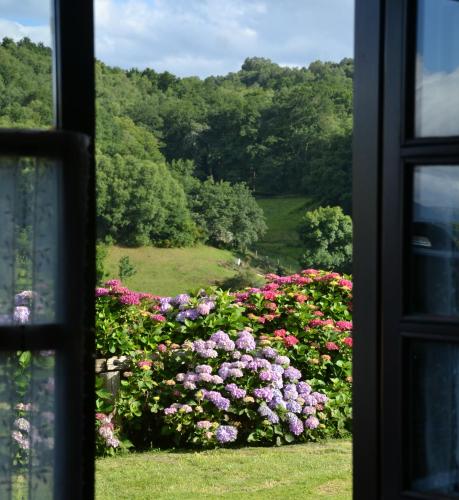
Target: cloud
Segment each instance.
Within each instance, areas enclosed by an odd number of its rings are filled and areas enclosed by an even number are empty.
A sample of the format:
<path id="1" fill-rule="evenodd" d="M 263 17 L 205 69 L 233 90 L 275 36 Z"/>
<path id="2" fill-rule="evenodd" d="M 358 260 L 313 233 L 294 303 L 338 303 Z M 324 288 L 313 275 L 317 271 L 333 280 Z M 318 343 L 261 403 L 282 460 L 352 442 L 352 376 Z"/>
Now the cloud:
<path id="1" fill-rule="evenodd" d="M 167 70 L 181 76 L 190 75 L 207 76 L 211 74 L 222 74 L 238 70 L 246 57 L 259 56 L 270 58 L 276 62 L 287 61 L 289 66 L 304 66 L 317 59 L 334 60 L 352 56 L 353 42 L 353 0 L 347 0 L 235 0 L 96 0 L 96 45 L 98 58 L 108 63 L 126 68 L 133 67 L 143 68 L 148 66 L 160 71 Z"/>
<path id="2" fill-rule="evenodd" d="M 353 0 L 243 0 L 95 0 L 96 32 L 96 56 L 107 64 L 128 68 L 135 67 L 140 68 L 151 67 L 159 71 L 167 70 L 180 76 L 222 74 L 238 70 L 246 57 L 261 56 L 292 66 L 304 66 L 317 59 L 336 61 L 353 54 Z M 11 36 L 16 39 L 23 33 L 35 40 L 42 35 L 44 43 L 49 40 L 44 31 L 47 19 L 42 0 L 0 0 L 0 11 L 4 19 L 0 27 L 0 36 Z M 30 21 L 23 20 L 28 14 Z M 37 30 L 31 31 L 32 23 Z"/>
<path id="3" fill-rule="evenodd" d="M 455 70 L 451 72 L 428 72 L 423 66 L 421 60 L 418 60 L 416 99 L 416 135 L 423 137 L 434 136 L 432 137 L 444 136 L 459 135 L 459 124 L 458 120 L 459 112 L 459 67 Z"/>
<path id="4" fill-rule="evenodd" d="M 42 42 L 49 46 L 51 43 L 51 34 L 49 25 L 35 26 L 27 26 L 14 21 L 3 19 L 0 18 L 0 39 L 7 37 L 11 38 L 16 41 L 26 37 L 30 38 L 33 42 Z"/>

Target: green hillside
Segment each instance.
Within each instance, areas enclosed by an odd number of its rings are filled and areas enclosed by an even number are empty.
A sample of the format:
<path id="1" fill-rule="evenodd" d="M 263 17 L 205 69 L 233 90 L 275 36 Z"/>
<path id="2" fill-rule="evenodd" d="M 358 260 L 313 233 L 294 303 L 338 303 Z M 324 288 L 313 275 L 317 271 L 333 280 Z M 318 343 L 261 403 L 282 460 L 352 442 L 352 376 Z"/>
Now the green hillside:
<path id="1" fill-rule="evenodd" d="M 267 256 L 277 262 L 286 267 L 296 270 L 300 266 L 299 262 L 303 248 L 297 232 L 297 228 L 301 219 L 306 211 L 316 208 L 310 198 L 303 196 L 289 196 L 283 197 L 258 198 L 257 201 L 262 208 L 264 212 L 268 229 L 263 238 L 258 241 L 254 248 L 260 255 Z"/>
<path id="2" fill-rule="evenodd" d="M 123 256 L 128 256 L 130 261 L 135 267 L 137 272 L 133 277 L 125 279 L 125 285 L 133 289 L 166 296 L 173 295 L 192 289 L 213 285 L 217 281 L 227 278 L 235 274 L 234 267 L 235 258 L 231 252 L 203 245 L 189 248 L 156 248 L 152 247 L 126 248 L 115 246 L 109 247 L 105 265 L 110 277 L 118 277 L 118 261 Z"/>

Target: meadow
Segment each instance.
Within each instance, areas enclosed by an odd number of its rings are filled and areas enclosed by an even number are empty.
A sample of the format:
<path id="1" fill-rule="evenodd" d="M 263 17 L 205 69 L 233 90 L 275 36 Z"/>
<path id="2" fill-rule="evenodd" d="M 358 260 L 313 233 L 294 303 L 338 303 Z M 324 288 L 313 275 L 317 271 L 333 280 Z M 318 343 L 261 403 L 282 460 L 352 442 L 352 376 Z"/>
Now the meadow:
<path id="1" fill-rule="evenodd" d="M 223 449 L 199 452 L 177 451 L 154 451 L 100 459 L 96 463 L 96 500 L 125 500 L 221 498 L 282 499 L 312 499 L 347 500 L 352 498 L 351 469 L 351 442 L 347 440 L 330 440 L 326 442 L 293 445 L 276 448 L 261 448 Z"/>
<path id="2" fill-rule="evenodd" d="M 265 215 L 268 228 L 266 233 L 253 247 L 259 254 L 267 256 L 275 262 L 279 261 L 280 264 L 292 271 L 298 270 L 300 266 L 300 260 L 302 253 L 302 245 L 297 232 L 297 228 L 306 211 L 316 208 L 311 199 L 304 196 L 284 196 L 282 197 L 258 198 L 257 201 L 263 210 Z"/>

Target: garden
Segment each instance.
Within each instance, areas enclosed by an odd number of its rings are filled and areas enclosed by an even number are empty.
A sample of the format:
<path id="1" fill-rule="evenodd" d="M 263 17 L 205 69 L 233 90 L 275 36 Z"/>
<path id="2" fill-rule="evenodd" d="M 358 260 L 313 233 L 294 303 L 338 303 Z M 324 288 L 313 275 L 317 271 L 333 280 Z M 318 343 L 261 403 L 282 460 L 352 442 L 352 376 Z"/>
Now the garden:
<path id="1" fill-rule="evenodd" d="M 112 455 L 124 449 L 145 450 L 161 448 L 192 449 L 263 445 L 274 446 L 333 438 L 349 438 L 351 429 L 352 283 L 346 276 L 309 269 L 291 276 L 267 275 L 263 287 L 233 292 L 211 289 L 169 297 L 161 297 L 129 290 L 117 280 L 111 280 L 96 290 L 97 316 L 97 358 L 119 358 L 121 380 L 116 395 L 106 389 L 100 377 L 97 386 L 97 447 L 99 455 Z"/>

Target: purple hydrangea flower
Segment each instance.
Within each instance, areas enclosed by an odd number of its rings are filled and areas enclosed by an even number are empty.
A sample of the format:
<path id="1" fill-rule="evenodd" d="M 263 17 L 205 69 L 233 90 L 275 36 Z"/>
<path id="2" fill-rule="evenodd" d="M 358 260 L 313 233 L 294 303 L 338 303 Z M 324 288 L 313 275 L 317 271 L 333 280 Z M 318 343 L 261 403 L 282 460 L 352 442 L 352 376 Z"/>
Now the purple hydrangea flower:
<path id="1" fill-rule="evenodd" d="M 277 350 L 271 347 L 267 347 L 263 348 L 261 352 L 262 352 L 263 356 L 264 356 L 267 358 L 276 358 L 277 354 L 278 356 Z"/>
<path id="2" fill-rule="evenodd" d="M 262 399 L 268 402 L 270 402 L 274 396 L 273 391 L 270 387 L 260 387 L 262 388 L 257 388 L 253 390 L 253 392 L 254 396 L 260 399 Z"/>
<path id="3" fill-rule="evenodd" d="M 305 420 L 305 424 L 306 428 L 310 429 L 314 429 L 318 427 L 319 426 L 319 422 L 318 418 L 312 415 L 311 415 Z"/>
<path id="4" fill-rule="evenodd" d="M 224 444 L 222 443 L 234 442 L 237 438 L 238 431 L 237 430 L 234 426 L 220 425 L 216 431 L 216 438 L 218 442 Z"/>
<path id="5" fill-rule="evenodd" d="M 28 323 L 30 315 L 30 311 L 28 307 L 24 306 L 17 306 L 16 308 L 15 306 L 13 318 L 14 322 L 20 324 L 24 324 Z"/>
<path id="6" fill-rule="evenodd" d="M 240 332 L 236 341 L 236 347 L 240 350 L 246 350 L 248 351 L 256 349 L 256 345 L 254 337 L 248 331 L 244 330 L 244 331 Z"/>
<path id="7" fill-rule="evenodd" d="M 201 421 L 198 421 L 196 425 L 197 425 L 197 428 L 206 430 L 210 428 L 212 425 L 213 424 L 209 421 L 205 420 Z"/>
<path id="8" fill-rule="evenodd" d="M 243 354 L 240 358 L 241 361 L 247 363 L 251 362 L 253 361 L 253 357 L 251 355 L 247 354 Z"/>
<path id="9" fill-rule="evenodd" d="M 246 390 L 243 389 L 239 387 L 235 384 L 234 383 L 230 383 L 225 386 L 226 391 L 230 394 L 232 398 L 237 399 L 241 399 L 245 397 L 246 395 Z"/>
<path id="10" fill-rule="evenodd" d="M 297 401 L 296 401 L 291 400 L 286 403 L 286 408 L 289 412 L 296 413 L 301 413 L 302 407 Z"/>
<path id="11" fill-rule="evenodd" d="M 284 388 L 284 398 L 287 400 L 296 400 L 298 396 L 298 393 L 294 384 L 287 384 Z"/>
<path id="12" fill-rule="evenodd" d="M 265 381 L 271 381 L 273 378 L 273 372 L 266 370 L 262 370 L 259 374 L 259 376 L 260 380 Z"/>
<path id="13" fill-rule="evenodd" d="M 300 395 L 306 395 L 311 393 L 311 386 L 307 383 L 302 381 L 297 384 L 297 390 Z"/>
<path id="14" fill-rule="evenodd" d="M 212 367 L 208 365 L 197 365 L 195 369 L 195 372 L 198 373 L 205 373 L 209 374 L 212 373 Z"/>
<path id="15" fill-rule="evenodd" d="M 230 404 L 230 400 L 226 398 L 225 398 L 217 391 L 211 391 L 203 390 L 203 399 L 207 400 L 214 404 L 218 409 L 225 410 L 225 411 L 229 409 Z"/>
<path id="16" fill-rule="evenodd" d="M 221 349 L 228 352 L 234 350 L 235 346 L 235 344 L 231 339 L 228 334 L 222 331 L 218 331 L 211 335 L 210 340 L 215 343 L 215 347 L 218 349 Z"/>
<path id="17" fill-rule="evenodd" d="M 302 421 L 293 413 L 288 413 L 287 416 L 289 427 L 290 432 L 297 436 L 301 434 L 304 430 L 304 426 Z"/>
<path id="18" fill-rule="evenodd" d="M 316 413 L 316 408 L 313 406 L 305 406 L 303 410 L 303 414 L 308 415 L 315 415 Z"/>
<path id="19" fill-rule="evenodd" d="M 326 403 L 328 401 L 328 397 L 324 394 L 318 392 L 314 392 L 310 395 L 316 400 L 317 403 L 322 404 Z"/>
<path id="20" fill-rule="evenodd" d="M 30 422 L 24 418 L 17 418 L 14 423 L 16 427 L 20 430 L 29 432 L 30 430 Z"/>
<path id="21" fill-rule="evenodd" d="M 299 370 L 295 368 L 290 366 L 284 372 L 284 377 L 289 379 L 290 380 L 297 380 L 301 379 L 302 375 L 300 371 Z"/>
<path id="22" fill-rule="evenodd" d="M 179 322 L 183 322 L 187 319 L 194 321 L 195 320 L 200 316 L 197 310 L 195 309 L 188 309 L 181 311 L 177 314 L 176 319 Z"/>
<path id="23" fill-rule="evenodd" d="M 213 378 L 214 377 L 210 374 L 204 372 L 199 374 L 199 381 L 204 382 L 212 382 Z"/>
<path id="24" fill-rule="evenodd" d="M 190 296 L 187 294 L 180 294 L 171 299 L 171 301 L 172 303 L 178 306 L 188 304 L 190 301 Z"/>
<path id="25" fill-rule="evenodd" d="M 105 296 L 109 295 L 109 290 L 106 288 L 101 287 L 97 287 L 95 292 L 95 296 L 98 297 Z M 22 304 L 16 304 L 19 305 L 24 305 Z M 18 297 L 17 295 L 16 298 Z"/>
<path id="26" fill-rule="evenodd" d="M 159 299 L 160 305 L 160 311 L 163 313 L 165 313 L 173 309 L 173 306 L 171 304 L 172 298 L 170 297 L 162 297 Z"/>
<path id="27" fill-rule="evenodd" d="M 198 304 L 196 308 L 199 314 L 205 316 L 209 314 L 215 308 L 215 304 L 213 301 L 207 300 Z"/>
<path id="28" fill-rule="evenodd" d="M 212 378 L 211 382 L 214 384 L 221 384 L 225 381 L 218 375 L 213 375 Z"/>
<path id="29" fill-rule="evenodd" d="M 289 365 L 290 363 L 290 359 L 286 356 L 277 356 L 275 359 L 275 363 L 281 365 Z"/>
<path id="30" fill-rule="evenodd" d="M 260 415 L 260 416 L 264 417 L 268 419 L 270 423 L 276 424 L 279 423 L 279 416 L 264 403 L 262 403 L 257 410 Z"/>

